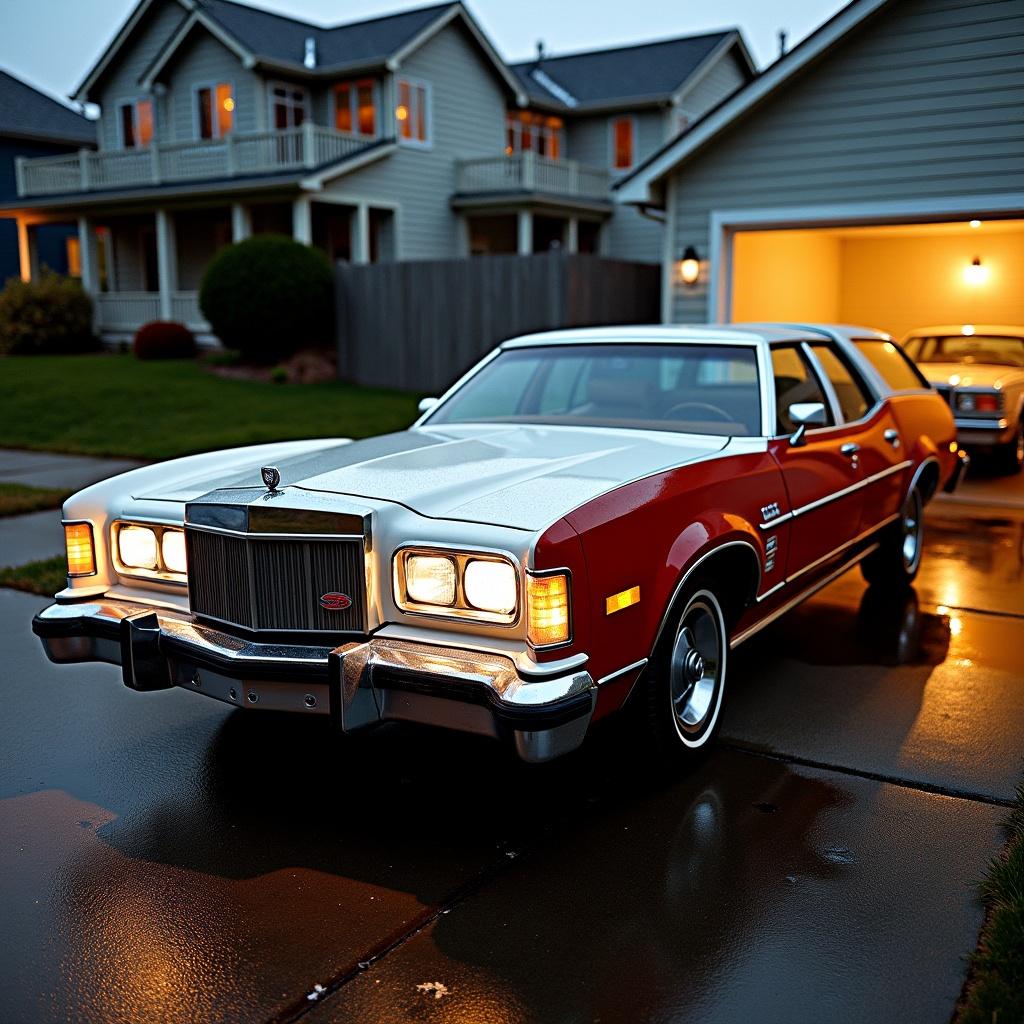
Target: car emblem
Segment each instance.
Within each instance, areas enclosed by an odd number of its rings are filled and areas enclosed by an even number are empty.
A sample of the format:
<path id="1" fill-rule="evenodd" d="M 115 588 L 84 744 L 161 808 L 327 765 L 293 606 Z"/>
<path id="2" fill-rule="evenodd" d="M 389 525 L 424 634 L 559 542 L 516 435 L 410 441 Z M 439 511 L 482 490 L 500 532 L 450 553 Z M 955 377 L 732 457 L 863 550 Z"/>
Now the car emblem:
<path id="1" fill-rule="evenodd" d="M 319 601 L 322 608 L 329 611 L 341 611 L 349 608 L 352 604 L 352 600 L 347 594 L 336 592 L 329 592 L 321 595 Z"/>
<path id="2" fill-rule="evenodd" d="M 265 466 L 261 468 L 261 475 L 264 483 L 271 492 L 276 491 L 281 479 L 281 474 L 277 467 L 271 466 Z"/>

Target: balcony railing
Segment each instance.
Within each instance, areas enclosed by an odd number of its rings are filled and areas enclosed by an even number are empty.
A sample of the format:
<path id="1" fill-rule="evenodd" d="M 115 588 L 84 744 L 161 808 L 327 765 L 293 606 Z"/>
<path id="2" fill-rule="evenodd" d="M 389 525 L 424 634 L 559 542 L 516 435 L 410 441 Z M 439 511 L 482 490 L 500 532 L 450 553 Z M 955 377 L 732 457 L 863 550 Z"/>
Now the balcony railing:
<path id="1" fill-rule="evenodd" d="M 338 161 L 357 152 L 376 140 L 307 123 L 297 128 L 245 134 L 231 134 L 219 140 L 199 140 L 154 144 L 146 148 L 106 151 L 82 150 L 74 154 L 17 161 L 18 195 L 26 197 L 201 180 L 212 180 L 278 171 L 309 169 Z"/>
<path id="2" fill-rule="evenodd" d="M 142 325 L 162 318 L 160 294 L 153 292 L 127 292 L 105 292 L 94 295 L 96 327 L 102 331 L 134 332 Z M 209 331 L 199 307 L 198 293 L 193 291 L 172 292 L 171 301 L 172 320 L 185 324 L 195 331 Z"/>
<path id="3" fill-rule="evenodd" d="M 456 192 L 461 195 L 519 192 L 532 192 L 583 199 L 608 201 L 611 178 L 608 171 L 583 165 L 573 160 L 554 160 L 526 151 L 510 155 L 457 161 Z"/>

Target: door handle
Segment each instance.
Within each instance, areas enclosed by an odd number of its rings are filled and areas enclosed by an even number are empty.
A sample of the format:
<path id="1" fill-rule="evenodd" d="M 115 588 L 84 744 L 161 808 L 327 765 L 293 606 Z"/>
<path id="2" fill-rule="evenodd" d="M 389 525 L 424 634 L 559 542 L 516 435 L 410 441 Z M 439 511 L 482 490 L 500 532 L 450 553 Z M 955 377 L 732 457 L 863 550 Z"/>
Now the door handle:
<path id="1" fill-rule="evenodd" d="M 841 454 L 855 458 L 858 454 L 860 450 L 860 444 L 849 442 L 842 445 L 840 449 Z"/>
<path id="2" fill-rule="evenodd" d="M 901 443 L 898 431 L 892 428 L 890 428 L 884 431 L 883 437 L 894 449 L 898 449 Z"/>

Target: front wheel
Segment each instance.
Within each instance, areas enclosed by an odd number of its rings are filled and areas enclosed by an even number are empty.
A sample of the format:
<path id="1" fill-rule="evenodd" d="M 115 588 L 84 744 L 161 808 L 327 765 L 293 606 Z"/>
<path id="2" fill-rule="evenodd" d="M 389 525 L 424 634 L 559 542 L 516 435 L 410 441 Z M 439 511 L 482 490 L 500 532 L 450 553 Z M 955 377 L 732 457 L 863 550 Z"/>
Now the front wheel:
<path id="1" fill-rule="evenodd" d="M 923 497 L 919 487 L 915 487 L 906 498 L 898 520 L 886 528 L 878 548 L 861 563 L 863 576 L 869 584 L 893 587 L 907 587 L 912 583 L 920 567 L 923 545 Z"/>
<path id="2" fill-rule="evenodd" d="M 661 762 L 682 763 L 691 760 L 710 744 L 717 730 L 725 685 L 728 645 L 728 634 L 721 604 L 711 589 L 696 584 L 686 598 L 671 640 L 649 667 L 644 679 L 643 721 L 645 734 L 651 744 L 650 750 Z"/>

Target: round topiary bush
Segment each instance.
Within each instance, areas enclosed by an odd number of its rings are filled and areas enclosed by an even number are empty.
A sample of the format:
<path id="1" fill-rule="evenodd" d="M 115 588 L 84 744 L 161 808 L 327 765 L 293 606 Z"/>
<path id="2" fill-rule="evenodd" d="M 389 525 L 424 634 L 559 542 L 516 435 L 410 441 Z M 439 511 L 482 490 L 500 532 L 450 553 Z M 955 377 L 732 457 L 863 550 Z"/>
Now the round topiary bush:
<path id="1" fill-rule="evenodd" d="M 333 282 L 329 262 L 324 254 L 284 236 L 262 235 L 224 247 L 208 265 L 201 284 L 200 307 L 212 330 L 228 348 L 239 350 L 246 361 L 265 364 L 279 361 L 301 347 L 329 344 L 332 336 Z"/>
<path id="2" fill-rule="evenodd" d="M 185 325 L 170 321 L 153 321 L 141 327 L 134 336 L 133 345 L 134 355 L 141 360 L 178 359 L 194 358 L 196 354 L 196 344 L 194 335 Z"/>
<path id="3" fill-rule="evenodd" d="M 27 282 L 15 278 L 9 279 L 0 294 L 0 354 L 44 354 L 86 352 L 98 347 L 92 331 L 92 302 L 77 280 L 45 270 L 37 281 Z"/>

